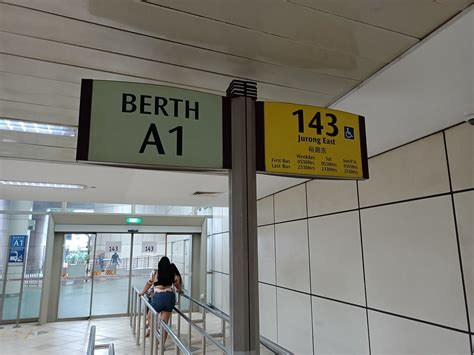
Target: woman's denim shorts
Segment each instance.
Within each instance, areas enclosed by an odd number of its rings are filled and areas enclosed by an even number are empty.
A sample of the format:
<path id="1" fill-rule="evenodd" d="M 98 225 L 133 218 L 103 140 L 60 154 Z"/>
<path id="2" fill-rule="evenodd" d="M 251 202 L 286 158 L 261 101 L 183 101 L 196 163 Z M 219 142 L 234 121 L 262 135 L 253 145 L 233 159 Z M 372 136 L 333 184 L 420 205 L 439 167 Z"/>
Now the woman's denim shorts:
<path id="1" fill-rule="evenodd" d="M 159 313 L 163 311 L 168 312 L 172 312 L 173 309 L 176 303 L 176 296 L 174 292 L 172 291 L 166 291 L 162 292 L 155 292 L 153 296 L 151 304 L 155 311 Z"/>

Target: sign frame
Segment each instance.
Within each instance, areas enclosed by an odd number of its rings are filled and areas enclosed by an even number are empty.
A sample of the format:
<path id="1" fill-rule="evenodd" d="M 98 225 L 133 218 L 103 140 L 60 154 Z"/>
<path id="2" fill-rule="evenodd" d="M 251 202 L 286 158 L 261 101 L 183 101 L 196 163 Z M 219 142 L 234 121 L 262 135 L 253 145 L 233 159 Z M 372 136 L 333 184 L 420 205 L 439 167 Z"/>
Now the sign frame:
<path id="1" fill-rule="evenodd" d="M 231 141 L 226 137 L 230 137 L 230 120 L 228 114 L 230 111 L 230 100 L 226 97 L 221 96 L 221 106 L 222 128 L 221 132 L 222 142 L 222 160 L 220 168 L 194 167 L 140 163 L 114 162 L 100 161 L 89 159 L 91 131 L 92 113 L 93 87 L 94 81 L 99 81 L 125 83 L 154 86 L 164 88 L 184 90 L 204 94 L 208 93 L 178 87 L 137 82 L 129 82 L 117 80 L 87 79 L 81 79 L 81 86 L 78 133 L 77 136 L 77 144 L 76 161 L 89 164 L 96 165 L 152 170 L 176 171 L 196 173 L 203 173 L 228 174 L 230 167 Z"/>
<path id="2" fill-rule="evenodd" d="M 369 178 L 367 147 L 365 117 L 360 115 L 354 114 L 358 117 L 360 141 L 362 176 L 360 177 L 335 176 L 327 175 L 321 175 L 303 174 L 280 172 L 266 171 L 265 142 L 265 124 L 264 107 L 265 103 L 300 105 L 294 103 L 267 101 L 256 101 L 256 138 L 257 142 L 256 147 L 256 156 L 257 172 L 262 174 L 286 177 L 290 177 L 308 179 L 333 180 L 348 181 L 365 180 Z M 329 109 L 327 108 L 302 104 L 300 106 L 324 109 Z"/>

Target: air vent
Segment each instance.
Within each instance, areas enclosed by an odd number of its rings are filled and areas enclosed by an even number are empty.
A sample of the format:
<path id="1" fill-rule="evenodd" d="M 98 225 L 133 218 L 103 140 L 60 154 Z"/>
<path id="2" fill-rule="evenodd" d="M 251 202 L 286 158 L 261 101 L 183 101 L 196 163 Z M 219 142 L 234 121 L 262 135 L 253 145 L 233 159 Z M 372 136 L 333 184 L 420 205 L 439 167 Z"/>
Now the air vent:
<path id="1" fill-rule="evenodd" d="M 203 191 L 197 191 L 193 193 L 193 196 L 202 196 L 206 197 L 206 196 L 210 197 L 215 196 L 219 194 L 221 194 L 221 192 Z"/>

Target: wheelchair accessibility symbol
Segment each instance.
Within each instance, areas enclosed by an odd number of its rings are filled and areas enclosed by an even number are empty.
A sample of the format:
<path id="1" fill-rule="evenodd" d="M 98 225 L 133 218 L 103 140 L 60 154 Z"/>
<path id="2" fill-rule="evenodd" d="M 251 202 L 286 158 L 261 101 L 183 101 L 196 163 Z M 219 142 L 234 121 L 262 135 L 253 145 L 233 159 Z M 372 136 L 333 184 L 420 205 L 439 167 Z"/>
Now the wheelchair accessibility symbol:
<path id="1" fill-rule="evenodd" d="M 352 127 L 346 127 L 345 125 L 344 130 L 344 135 L 346 139 L 354 140 L 355 136 L 354 132 L 354 128 Z"/>

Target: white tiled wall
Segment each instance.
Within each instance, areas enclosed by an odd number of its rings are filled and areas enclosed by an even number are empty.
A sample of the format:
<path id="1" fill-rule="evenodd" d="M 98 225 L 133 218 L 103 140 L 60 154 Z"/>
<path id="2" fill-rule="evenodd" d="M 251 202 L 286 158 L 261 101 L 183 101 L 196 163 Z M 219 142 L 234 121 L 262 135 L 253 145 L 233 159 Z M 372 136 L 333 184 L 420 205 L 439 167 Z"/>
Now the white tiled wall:
<path id="1" fill-rule="evenodd" d="M 361 207 L 369 206 L 442 193 L 449 192 L 449 182 L 443 136 L 439 133 L 389 152 L 369 160 L 369 179 L 359 184 L 360 201 Z"/>
<path id="2" fill-rule="evenodd" d="M 464 278 L 466 285 L 466 289 L 470 321 L 471 325 L 471 332 L 474 328 L 474 191 L 467 192 L 456 194 L 454 196 L 457 220 L 462 259 L 464 274 Z"/>
<path id="3" fill-rule="evenodd" d="M 276 264 L 276 275 L 277 285 L 305 292 L 310 292 L 309 260 L 307 224 L 307 220 L 289 222 L 275 225 Z"/>
<path id="4" fill-rule="evenodd" d="M 303 184 L 276 194 L 274 196 L 275 222 L 280 222 L 293 220 L 307 217 L 306 206 L 306 189 L 304 184 Z"/>
<path id="5" fill-rule="evenodd" d="M 311 301 L 310 296 L 278 287 L 277 292 L 278 335 L 278 343 L 284 347 L 291 350 L 296 354 L 313 354 L 313 348 L 312 322 Z"/>
<path id="6" fill-rule="evenodd" d="M 308 217 L 350 210 L 359 208 L 358 207 L 356 183 L 352 181 L 322 180 L 313 180 L 307 183 L 308 209 Z"/>
<path id="7" fill-rule="evenodd" d="M 277 335 L 277 315 L 276 311 L 277 307 L 276 301 L 276 297 L 277 287 L 264 284 L 259 284 L 259 298 L 260 330 L 260 334 L 274 342 L 278 342 Z"/>
<path id="8" fill-rule="evenodd" d="M 364 246 L 368 304 L 370 307 L 450 326 L 455 328 L 467 330 L 467 325 L 453 214 L 450 195 L 369 209 L 362 210 L 362 230 Z"/>
<path id="9" fill-rule="evenodd" d="M 341 354 L 354 355 L 369 354 L 366 310 L 362 308 L 350 306 L 345 304 L 319 298 L 313 297 L 313 327 L 315 347 L 315 354 L 321 355 L 334 354 Z"/>
<path id="10" fill-rule="evenodd" d="M 472 150 L 473 128 L 464 124 L 396 149 L 369 160 L 370 180 L 359 183 L 359 195 L 356 182 L 314 180 L 265 198 L 258 201 L 258 225 L 260 316 L 261 333 L 297 354 L 321 354 L 328 355 L 357 354 L 406 355 L 459 354 L 470 355 L 466 300 L 468 304 L 472 332 L 474 319 L 474 203 Z M 226 273 L 213 276 L 215 299 L 213 303 L 219 308 L 228 309 L 228 270 L 225 266 L 228 258 L 226 236 L 226 210 L 216 209 L 216 221 L 212 223 L 214 235 L 210 238 L 216 246 L 212 248 L 214 267 Z M 464 293 L 459 250 L 461 251 L 466 298 Z M 463 191 L 451 194 L 450 178 L 454 191 Z"/>
<path id="11" fill-rule="evenodd" d="M 365 297 L 360 235 L 359 228 L 359 215 L 358 211 L 309 219 L 310 246 L 311 256 L 311 276 L 312 294 L 328 297 L 365 306 Z"/>
<path id="12" fill-rule="evenodd" d="M 469 335 L 464 333 L 456 332 L 418 322 L 376 312 L 369 311 L 369 319 L 370 335 L 372 355 L 385 355 L 389 354 L 398 355 L 469 355 Z"/>
<path id="13" fill-rule="evenodd" d="M 274 223 L 275 222 L 274 217 L 274 207 L 273 196 L 269 196 L 269 197 L 261 199 L 262 200 L 257 201 L 257 217 L 258 225 L 260 226 Z"/>
<path id="14" fill-rule="evenodd" d="M 275 226 L 270 224 L 269 226 L 259 227 L 258 230 L 258 240 L 259 256 L 258 260 L 259 274 L 259 281 L 275 284 L 276 283 L 275 260 Z"/>
<path id="15" fill-rule="evenodd" d="M 474 187 L 474 129 L 466 123 L 463 124 L 450 129 L 446 130 L 446 142 L 453 189 L 455 191 Z"/>

